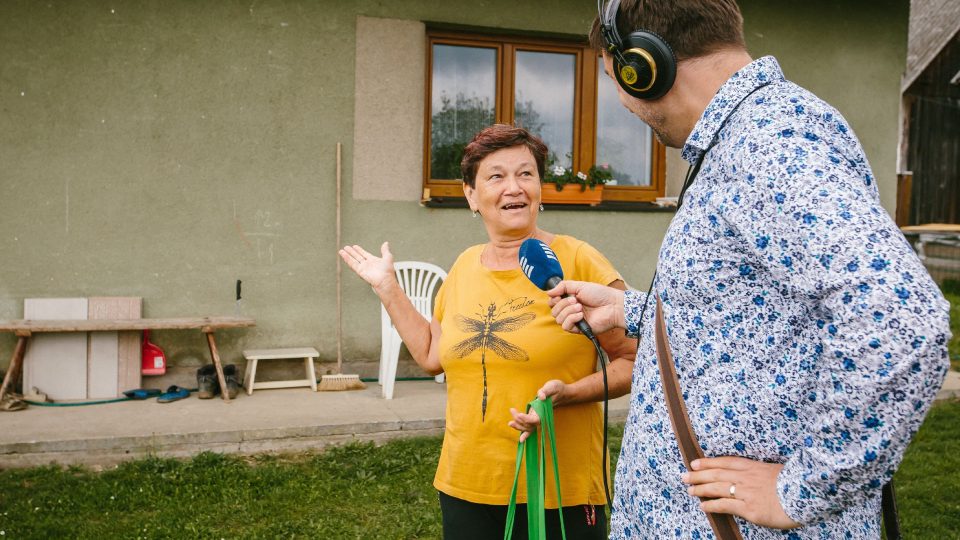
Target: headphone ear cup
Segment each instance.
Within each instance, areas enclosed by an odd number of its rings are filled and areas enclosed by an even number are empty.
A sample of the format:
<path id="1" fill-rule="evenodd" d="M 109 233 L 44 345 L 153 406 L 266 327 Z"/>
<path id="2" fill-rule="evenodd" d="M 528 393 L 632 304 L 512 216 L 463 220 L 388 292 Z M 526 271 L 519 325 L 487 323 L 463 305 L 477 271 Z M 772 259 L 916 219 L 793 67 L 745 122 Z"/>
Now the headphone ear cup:
<path id="1" fill-rule="evenodd" d="M 636 61 L 635 55 L 622 55 L 626 63 L 622 63 L 618 60 L 614 58 L 614 75 L 617 82 L 626 93 L 634 97 L 643 99 L 643 93 L 637 90 L 649 84 L 649 69 L 644 60 L 643 63 Z"/>
<path id="2" fill-rule="evenodd" d="M 656 34 L 642 29 L 632 33 L 622 42 L 621 53 L 625 62 L 614 62 L 616 80 L 628 95 L 641 99 L 652 100 L 660 97 L 667 93 L 674 83 L 676 75 L 676 61 L 674 53 L 668 44 Z"/>

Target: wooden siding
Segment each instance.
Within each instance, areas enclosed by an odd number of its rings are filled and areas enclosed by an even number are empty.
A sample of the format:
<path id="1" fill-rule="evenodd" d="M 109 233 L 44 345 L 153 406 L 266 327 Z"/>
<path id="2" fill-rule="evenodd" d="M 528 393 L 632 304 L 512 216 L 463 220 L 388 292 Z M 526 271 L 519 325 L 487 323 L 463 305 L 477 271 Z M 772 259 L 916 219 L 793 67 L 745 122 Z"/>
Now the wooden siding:
<path id="1" fill-rule="evenodd" d="M 960 86 L 950 84 L 950 80 L 960 71 L 960 35 L 956 35 L 912 85 L 905 96 L 909 109 L 909 144 L 907 152 L 907 167 L 912 174 L 912 187 L 909 224 L 936 223 L 960 223 Z"/>

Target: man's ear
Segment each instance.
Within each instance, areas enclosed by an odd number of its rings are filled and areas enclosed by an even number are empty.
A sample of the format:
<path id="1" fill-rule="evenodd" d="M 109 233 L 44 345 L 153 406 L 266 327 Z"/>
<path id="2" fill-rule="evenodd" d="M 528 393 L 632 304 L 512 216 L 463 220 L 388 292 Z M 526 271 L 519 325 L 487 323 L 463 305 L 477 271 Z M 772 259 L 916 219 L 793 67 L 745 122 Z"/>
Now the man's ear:
<path id="1" fill-rule="evenodd" d="M 465 182 L 463 182 L 462 186 L 465 197 L 466 198 L 471 211 L 477 211 L 477 207 L 474 200 L 475 193 L 475 189 Z"/>

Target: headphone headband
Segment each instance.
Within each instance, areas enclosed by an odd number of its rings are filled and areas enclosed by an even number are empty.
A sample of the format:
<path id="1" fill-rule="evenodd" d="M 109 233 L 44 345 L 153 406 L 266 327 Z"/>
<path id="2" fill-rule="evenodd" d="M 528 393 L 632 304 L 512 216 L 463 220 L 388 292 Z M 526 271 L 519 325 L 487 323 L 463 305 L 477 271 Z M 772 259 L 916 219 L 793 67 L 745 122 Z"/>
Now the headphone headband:
<path id="1" fill-rule="evenodd" d="M 598 10 L 601 26 L 601 32 L 607 43 L 607 48 L 611 50 L 615 48 L 618 50 L 622 43 L 616 24 L 616 18 L 619 8 L 620 0 L 611 0 L 603 7 L 603 0 L 598 0 Z"/>
<path id="2" fill-rule="evenodd" d="M 598 0 L 598 9 L 600 20 L 600 27 L 601 33 L 607 44 L 606 48 L 608 53 L 612 54 L 621 65 L 628 63 L 621 53 L 622 43 L 616 24 L 616 18 L 618 11 L 620 0 L 612 0 L 603 7 L 602 4 L 604 0 Z"/>

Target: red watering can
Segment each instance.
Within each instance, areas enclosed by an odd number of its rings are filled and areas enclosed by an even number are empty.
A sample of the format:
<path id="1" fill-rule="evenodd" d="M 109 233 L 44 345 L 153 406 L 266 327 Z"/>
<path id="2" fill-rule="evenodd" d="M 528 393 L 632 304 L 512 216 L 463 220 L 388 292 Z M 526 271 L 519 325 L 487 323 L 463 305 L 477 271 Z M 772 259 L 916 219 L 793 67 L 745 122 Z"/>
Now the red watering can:
<path id="1" fill-rule="evenodd" d="M 142 355 L 142 364 L 141 371 L 142 375 L 161 375 L 165 374 L 166 368 L 166 359 L 163 350 L 158 346 L 149 341 L 149 330 L 143 330 Z"/>

